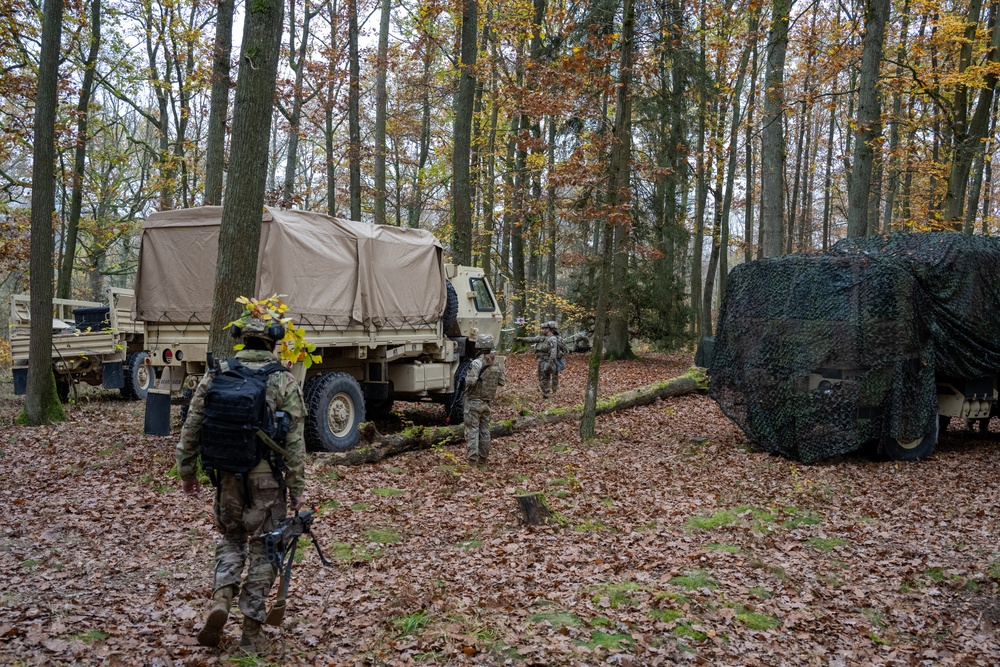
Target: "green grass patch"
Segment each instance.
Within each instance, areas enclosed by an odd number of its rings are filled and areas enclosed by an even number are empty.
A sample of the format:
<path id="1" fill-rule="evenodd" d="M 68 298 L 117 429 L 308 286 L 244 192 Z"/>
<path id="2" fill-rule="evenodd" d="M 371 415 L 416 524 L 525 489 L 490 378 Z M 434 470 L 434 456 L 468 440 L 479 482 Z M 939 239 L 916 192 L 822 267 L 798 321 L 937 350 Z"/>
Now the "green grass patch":
<path id="1" fill-rule="evenodd" d="M 736 510 L 722 510 L 710 516 L 694 516 L 689 518 L 684 525 L 687 530 L 712 530 L 716 528 L 732 525 L 738 521 L 738 516 Z"/>
<path id="2" fill-rule="evenodd" d="M 648 612 L 648 616 L 658 621 L 665 623 L 670 623 L 684 616 L 683 612 L 672 609 L 653 609 Z"/>
<path id="3" fill-rule="evenodd" d="M 376 488 L 371 490 L 371 494 L 379 496 L 393 496 L 405 494 L 408 490 L 388 487 L 384 488 Z"/>
<path id="4" fill-rule="evenodd" d="M 838 538 L 823 538 L 815 537 L 806 540 L 805 544 L 818 550 L 819 551 L 827 553 L 832 551 L 836 548 L 847 544 L 846 540 Z"/>
<path id="5" fill-rule="evenodd" d="M 402 539 L 401 535 L 395 530 L 391 528 L 384 528 L 382 529 L 369 529 L 365 534 L 368 541 L 380 544 L 387 544 L 400 542 Z"/>
<path id="6" fill-rule="evenodd" d="M 341 503 L 336 500 L 327 500 L 318 504 L 318 508 L 321 513 L 329 511 L 340 507 Z"/>
<path id="7" fill-rule="evenodd" d="M 41 560 L 29 559 L 22 562 L 22 567 L 27 568 L 35 567 L 41 564 L 42 562 Z"/>
<path id="8" fill-rule="evenodd" d="M 370 551 L 365 547 L 343 542 L 339 542 L 334 544 L 332 552 L 334 560 L 343 563 L 358 563 L 369 562 L 382 555 L 379 550 Z"/>
<path id="9" fill-rule="evenodd" d="M 882 630 L 888 627 L 888 625 L 886 621 L 884 612 L 880 610 L 872 608 L 863 608 L 859 610 L 864 617 L 875 627 Z"/>
<path id="10" fill-rule="evenodd" d="M 710 551 L 722 551 L 728 553 L 738 553 L 742 550 L 740 548 L 732 545 L 727 545 L 716 543 L 707 543 L 703 548 Z"/>
<path id="11" fill-rule="evenodd" d="M 392 466 L 387 469 L 389 473 L 400 475 L 406 474 L 407 470 L 403 468 L 395 466 Z"/>
<path id="12" fill-rule="evenodd" d="M 925 585 L 917 580 L 903 580 L 900 586 L 899 591 L 902 593 L 915 593 L 924 589 Z"/>
<path id="13" fill-rule="evenodd" d="M 613 621 L 607 618 L 603 617 L 595 617 L 591 622 L 592 626 L 600 627 L 611 628 L 615 625 Z"/>
<path id="14" fill-rule="evenodd" d="M 585 624 L 579 617 L 567 612 L 547 612 L 528 615 L 527 621 L 534 623 L 538 623 L 547 622 L 556 628 L 571 627 L 581 627 Z"/>
<path id="15" fill-rule="evenodd" d="M 613 633 L 607 633 L 595 630 L 591 633 L 590 640 L 585 642 L 581 641 L 580 644 L 586 646 L 592 650 L 599 648 L 603 648 L 612 652 L 617 652 L 626 647 L 630 647 L 635 645 L 635 640 L 629 634 Z"/>
<path id="16" fill-rule="evenodd" d="M 696 641 L 705 641 L 708 637 L 707 633 L 694 628 L 692 624 L 687 622 L 683 623 L 680 623 L 670 631 L 675 635 Z"/>
<path id="17" fill-rule="evenodd" d="M 477 548 L 482 546 L 483 542 L 481 539 L 471 539 L 463 541 L 457 543 L 455 547 L 468 550 Z"/>
<path id="18" fill-rule="evenodd" d="M 763 614 L 747 611 L 736 614 L 735 619 L 751 628 L 751 629 L 761 631 L 773 629 L 781 625 L 781 621 L 773 617 Z"/>
<path id="19" fill-rule="evenodd" d="M 699 570 L 691 572 L 684 576 L 673 577 L 669 583 L 690 591 L 702 589 L 716 590 L 719 586 L 718 583 L 707 576 L 704 570 Z"/>
<path id="20" fill-rule="evenodd" d="M 414 613 L 393 618 L 390 622 L 399 635 L 412 635 L 417 633 L 429 624 L 431 620 L 424 610 Z"/>
<path id="21" fill-rule="evenodd" d="M 645 586 L 636 582 L 628 581 L 614 583 L 607 583 L 599 587 L 591 600 L 596 603 L 606 597 L 611 608 L 616 608 L 624 606 L 632 606 L 635 602 L 632 593 L 636 591 L 646 590 Z"/>
<path id="22" fill-rule="evenodd" d="M 371 509 L 371 505 L 366 503 L 355 503 L 350 506 L 350 510 L 357 511 L 368 511 Z"/>
<path id="23" fill-rule="evenodd" d="M 572 527 L 574 530 L 582 532 L 593 532 L 606 530 L 605 526 L 602 522 L 595 520 L 588 519 Z"/>
<path id="24" fill-rule="evenodd" d="M 634 528 L 635 531 L 639 531 L 654 530 L 658 527 L 658 523 L 655 519 L 651 521 Z"/>
<path id="25" fill-rule="evenodd" d="M 85 633 L 78 633 L 70 635 L 70 639 L 83 641 L 84 643 L 89 644 L 106 639 L 109 635 L 108 634 L 98 630 L 92 630 Z"/>
<path id="26" fill-rule="evenodd" d="M 657 600 L 664 599 L 669 599 L 682 606 L 689 603 L 690 599 L 685 595 L 681 593 L 670 591 L 661 591 L 654 594 L 653 598 Z"/>
<path id="27" fill-rule="evenodd" d="M 987 568 L 987 574 L 994 579 L 1000 580 L 1000 558 L 991 562 Z"/>
<path id="28" fill-rule="evenodd" d="M 773 593 L 767 589 L 762 587 L 753 587 L 748 590 L 748 594 L 761 599 L 769 599 L 774 597 Z"/>

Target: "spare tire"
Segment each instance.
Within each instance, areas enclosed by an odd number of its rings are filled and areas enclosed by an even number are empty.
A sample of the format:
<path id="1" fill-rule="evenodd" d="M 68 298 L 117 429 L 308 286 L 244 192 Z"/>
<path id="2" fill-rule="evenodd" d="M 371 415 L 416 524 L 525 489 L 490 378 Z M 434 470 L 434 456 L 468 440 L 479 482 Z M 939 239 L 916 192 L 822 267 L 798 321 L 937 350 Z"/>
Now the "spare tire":
<path id="1" fill-rule="evenodd" d="M 451 282 L 446 280 L 446 305 L 442 317 L 443 328 L 445 336 L 453 335 L 451 331 L 457 323 L 458 315 L 458 296 L 456 291 Z"/>

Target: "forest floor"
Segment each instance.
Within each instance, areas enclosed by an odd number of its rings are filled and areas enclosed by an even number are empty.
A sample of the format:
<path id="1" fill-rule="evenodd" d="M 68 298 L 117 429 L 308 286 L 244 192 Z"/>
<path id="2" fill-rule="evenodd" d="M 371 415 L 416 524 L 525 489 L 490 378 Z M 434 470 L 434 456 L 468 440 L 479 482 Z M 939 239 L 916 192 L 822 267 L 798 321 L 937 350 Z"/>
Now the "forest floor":
<path id="1" fill-rule="evenodd" d="M 307 500 L 322 507 L 313 529 L 337 567 L 323 568 L 311 547 L 295 569 L 284 626 L 267 631 L 273 647 L 258 660 L 240 653 L 238 624 L 231 620 L 220 649 L 202 649 L 194 639 L 208 602 L 215 535 L 210 516 L 212 489 L 195 498 L 184 496 L 171 472 L 176 438 L 142 435 L 143 406 L 91 391 L 70 408 L 70 422 L 53 427 L 24 428 L 11 425 L 22 400 L 12 396 L 9 379 L 0 386 L 0 504 L 5 518 L 0 532 L 0 663 L 18 665 L 473 665 L 650 665 L 684 663 L 718 665 L 1000 665 L 999 544 L 998 443 L 951 430 L 928 461 L 903 465 L 848 456 L 811 467 L 755 451 L 710 398 L 693 394 L 598 418 L 596 440 L 582 445 L 576 423 L 560 423 L 495 441 L 488 467 L 466 466 L 463 445 L 413 452 L 363 467 L 330 466 L 310 459 Z M 586 357 L 572 354 L 554 400 L 539 401 L 531 356 L 508 356 L 508 382 L 495 410 L 496 418 L 582 401 Z M 602 364 L 601 396 L 682 375 L 691 356 L 648 353 L 639 361 Z M 538 528 L 519 524 L 515 494 L 543 491 L 564 525 Z M 398 421 L 430 421 L 442 408 L 399 405 Z"/>

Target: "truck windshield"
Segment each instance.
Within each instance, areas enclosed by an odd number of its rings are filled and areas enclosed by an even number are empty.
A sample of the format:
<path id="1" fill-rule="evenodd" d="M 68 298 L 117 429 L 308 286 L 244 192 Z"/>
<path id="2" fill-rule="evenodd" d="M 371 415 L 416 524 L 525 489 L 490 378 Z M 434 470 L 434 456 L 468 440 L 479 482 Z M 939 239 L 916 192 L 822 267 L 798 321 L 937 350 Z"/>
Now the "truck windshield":
<path id="1" fill-rule="evenodd" d="M 484 278 L 474 277 L 470 279 L 470 285 L 475 295 L 474 300 L 477 311 L 482 312 L 491 312 L 495 311 L 495 304 L 487 284 Z"/>

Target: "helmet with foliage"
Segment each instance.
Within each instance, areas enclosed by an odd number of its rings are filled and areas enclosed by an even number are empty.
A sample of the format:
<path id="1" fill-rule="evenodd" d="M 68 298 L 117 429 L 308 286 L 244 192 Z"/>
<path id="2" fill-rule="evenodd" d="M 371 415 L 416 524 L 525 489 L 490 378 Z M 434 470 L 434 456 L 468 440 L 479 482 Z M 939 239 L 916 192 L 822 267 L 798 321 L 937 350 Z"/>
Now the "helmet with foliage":
<path id="1" fill-rule="evenodd" d="M 244 309 L 239 318 L 229 323 L 229 327 L 234 337 L 241 340 L 252 337 L 266 340 L 276 343 L 275 351 L 283 361 L 291 363 L 301 362 L 307 368 L 323 359 L 320 354 L 316 354 L 316 345 L 306 342 L 302 327 L 296 327 L 291 317 L 287 316 L 289 308 L 277 294 L 261 300 L 239 296 L 237 302 L 243 305 Z M 239 350 L 244 349 L 244 342 L 239 342 L 233 348 Z"/>
<path id="2" fill-rule="evenodd" d="M 557 333 L 558 330 L 556 321 L 546 321 L 542 326 L 543 329 L 550 329 L 553 333 Z"/>
<path id="3" fill-rule="evenodd" d="M 488 334 L 484 334 L 479 336 L 476 341 L 476 346 L 477 350 L 484 351 L 488 351 L 493 349 L 494 345 L 494 340 L 493 336 Z"/>

